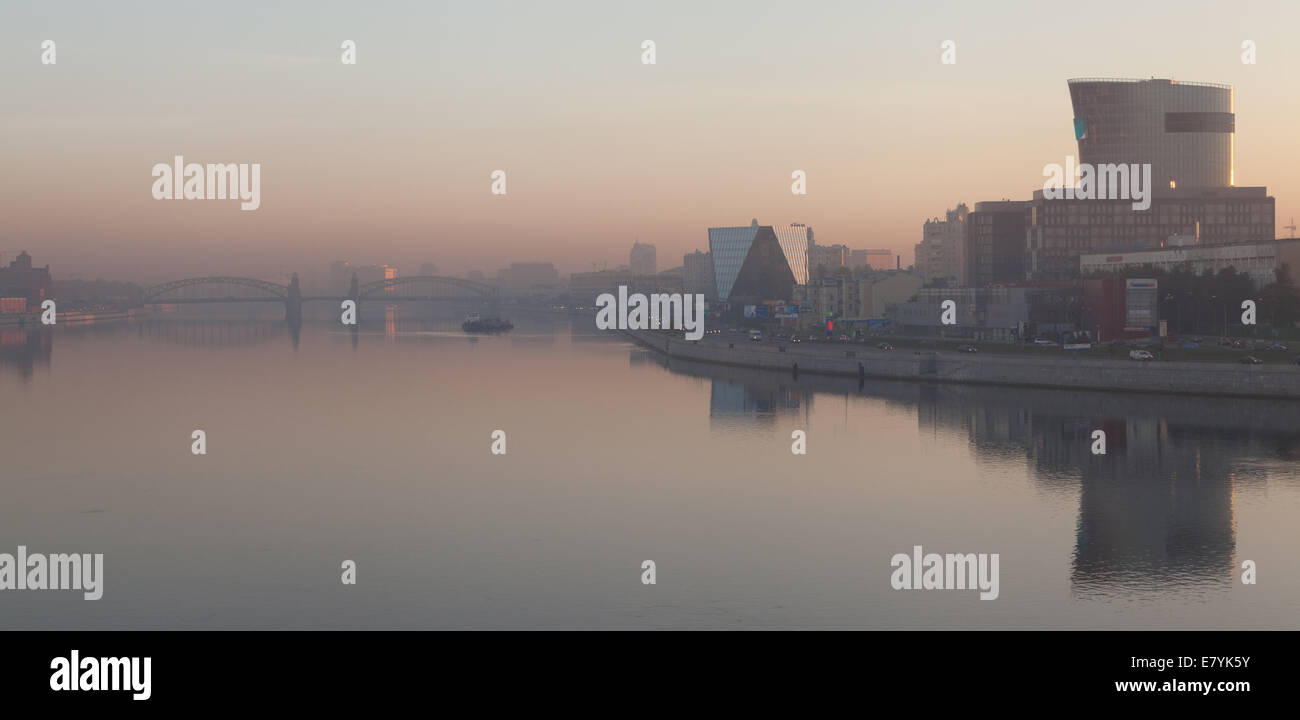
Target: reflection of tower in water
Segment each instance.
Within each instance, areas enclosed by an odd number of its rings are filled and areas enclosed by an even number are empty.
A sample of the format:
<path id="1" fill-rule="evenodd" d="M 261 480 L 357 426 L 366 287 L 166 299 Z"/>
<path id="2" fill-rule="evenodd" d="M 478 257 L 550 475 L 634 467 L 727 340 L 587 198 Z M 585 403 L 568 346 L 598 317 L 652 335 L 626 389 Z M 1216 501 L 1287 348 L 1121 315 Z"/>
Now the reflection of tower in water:
<path id="1" fill-rule="evenodd" d="M 923 433 L 964 430 L 978 459 L 1006 461 L 1023 456 L 1039 486 L 1080 498 L 1071 579 L 1076 593 L 1112 596 L 1118 591 L 1184 591 L 1191 586 L 1228 588 L 1232 580 L 1235 537 L 1233 494 L 1242 481 L 1235 467 L 1253 458 L 1271 456 L 1293 414 L 1274 412 L 1275 408 L 1223 399 L 1186 397 L 1159 398 L 1019 389 L 1013 393 L 957 387 L 936 389 L 918 402 L 918 425 Z M 1092 455 L 1095 430 L 1105 432 L 1106 455 Z M 1253 427 L 1259 417 L 1272 418 L 1268 427 Z"/>
<path id="2" fill-rule="evenodd" d="M 1077 593 L 1109 592 L 1116 584 L 1134 589 L 1163 590 L 1196 585 L 1231 585 L 1235 547 L 1232 454 L 1218 442 L 1216 433 L 1171 429 L 1165 419 L 1142 418 L 1130 420 L 1107 435 L 1123 441 L 1108 448 L 1108 455 L 1092 457 L 1084 464 L 1072 578 Z"/>

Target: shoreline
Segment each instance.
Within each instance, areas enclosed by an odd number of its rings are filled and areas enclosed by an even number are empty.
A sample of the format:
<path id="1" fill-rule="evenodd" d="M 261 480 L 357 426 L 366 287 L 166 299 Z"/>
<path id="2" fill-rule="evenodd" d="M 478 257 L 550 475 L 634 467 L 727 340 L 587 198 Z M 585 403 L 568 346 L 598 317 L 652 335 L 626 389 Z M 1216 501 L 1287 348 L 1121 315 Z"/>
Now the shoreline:
<path id="1" fill-rule="evenodd" d="M 115 311 L 83 312 L 57 312 L 56 317 L 56 322 L 53 327 L 57 327 L 61 325 L 84 324 L 100 321 L 128 319 L 144 313 L 139 307 L 127 310 Z M 15 313 L 0 315 L 0 326 L 9 327 L 34 328 L 43 327 L 40 321 L 41 311 L 22 313 Z"/>
<path id="2" fill-rule="evenodd" d="M 1159 362 L 1129 362 L 1108 359 L 1028 358 L 989 355 L 960 356 L 955 353 L 922 354 L 880 351 L 860 345 L 810 351 L 776 344 L 757 346 L 688 341 L 661 331 L 618 331 L 633 342 L 670 358 L 728 366 L 753 368 L 796 376 L 803 373 L 842 377 L 903 380 L 924 383 L 940 383 L 1111 392 L 1300 400 L 1300 367 L 1285 365 L 1248 365 L 1167 361 Z"/>

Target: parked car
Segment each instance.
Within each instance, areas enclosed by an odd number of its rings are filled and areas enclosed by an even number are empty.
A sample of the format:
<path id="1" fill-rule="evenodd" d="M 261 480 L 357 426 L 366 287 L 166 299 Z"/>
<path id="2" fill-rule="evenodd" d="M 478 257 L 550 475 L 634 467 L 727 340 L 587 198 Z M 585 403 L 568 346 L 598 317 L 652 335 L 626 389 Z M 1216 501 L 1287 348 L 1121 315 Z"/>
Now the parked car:
<path id="1" fill-rule="evenodd" d="M 1130 351 L 1128 355 L 1130 360 L 1141 361 L 1152 361 L 1156 359 L 1150 351 L 1138 349 Z"/>
<path id="2" fill-rule="evenodd" d="M 876 347 L 881 350 L 889 351 L 894 349 L 894 346 L 892 344 L 885 342 L 880 342 Z"/>
<path id="3" fill-rule="evenodd" d="M 1242 364 L 1261 364 L 1263 361 L 1253 356 L 1243 356 L 1239 358 L 1238 362 Z"/>
<path id="4" fill-rule="evenodd" d="M 1046 338 L 1037 338 L 1032 342 L 1036 346 L 1054 346 L 1058 344 L 1054 341 Z"/>
<path id="5" fill-rule="evenodd" d="M 977 353 L 978 350 L 975 346 L 967 344 L 956 347 L 958 352 L 969 353 Z"/>

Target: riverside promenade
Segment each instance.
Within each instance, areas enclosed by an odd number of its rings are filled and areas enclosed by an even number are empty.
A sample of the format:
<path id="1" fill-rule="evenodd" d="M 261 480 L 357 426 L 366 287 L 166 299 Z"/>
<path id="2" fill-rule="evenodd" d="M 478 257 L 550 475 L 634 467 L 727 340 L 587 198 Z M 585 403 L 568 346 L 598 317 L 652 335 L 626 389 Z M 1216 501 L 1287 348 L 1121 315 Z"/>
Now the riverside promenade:
<path id="1" fill-rule="evenodd" d="M 700 341 L 685 341 L 677 331 L 620 331 L 635 343 L 671 358 L 787 373 L 931 382 L 1105 391 L 1273 398 L 1300 400 L 1300 366 L 1191 362 L 1142 362 L 1114 359 L 1075 358 L 1058 353 L 1039 357 L 1011 357 L 995 354 L 969 354 L 952 351 L 879 350 L 872 344 L 844 343 L 786 343 L 774 340 L 753 343 L 737 332 L 708 335 Z"/>

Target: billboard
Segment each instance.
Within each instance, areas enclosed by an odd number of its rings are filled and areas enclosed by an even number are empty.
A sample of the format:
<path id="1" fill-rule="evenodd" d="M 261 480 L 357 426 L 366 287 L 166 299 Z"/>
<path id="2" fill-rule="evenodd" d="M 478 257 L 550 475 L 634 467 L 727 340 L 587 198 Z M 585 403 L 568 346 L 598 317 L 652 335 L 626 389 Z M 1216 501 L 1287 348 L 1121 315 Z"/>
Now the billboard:
<path id="1" fill-rule="evenodd" d="M 1158 295 L 1156 279 L 1127 279 L 1125 286 L 1125 331 L 1138 331 L 1154 329 L 1157 324 L 1158 313 L 1157 306 Z"/>

